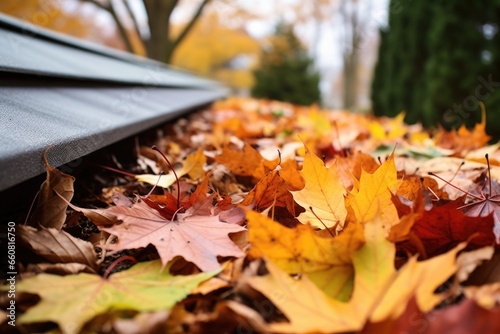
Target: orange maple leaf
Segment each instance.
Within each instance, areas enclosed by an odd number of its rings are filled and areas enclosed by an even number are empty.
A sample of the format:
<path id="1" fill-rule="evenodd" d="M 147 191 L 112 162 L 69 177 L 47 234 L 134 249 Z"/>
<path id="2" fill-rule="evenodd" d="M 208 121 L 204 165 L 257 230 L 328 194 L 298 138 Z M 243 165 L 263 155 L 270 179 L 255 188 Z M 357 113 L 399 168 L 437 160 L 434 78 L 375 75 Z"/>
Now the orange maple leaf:
<path id="1" fill-rule="evenodd" d="M 230 171 L 239 176 L 252 177 L 255 183 L 261 179 L 270 171 L 275 169 L 279 162 L 279 158 L 270 161 L 263 158 L 261 154 L 251 146 L 249 144 L 245 144 L 243 151 L 233 149 L 226 147 L 223 150 L 222 154 L 215 157 L 216 162 L 225 165 Z"/>

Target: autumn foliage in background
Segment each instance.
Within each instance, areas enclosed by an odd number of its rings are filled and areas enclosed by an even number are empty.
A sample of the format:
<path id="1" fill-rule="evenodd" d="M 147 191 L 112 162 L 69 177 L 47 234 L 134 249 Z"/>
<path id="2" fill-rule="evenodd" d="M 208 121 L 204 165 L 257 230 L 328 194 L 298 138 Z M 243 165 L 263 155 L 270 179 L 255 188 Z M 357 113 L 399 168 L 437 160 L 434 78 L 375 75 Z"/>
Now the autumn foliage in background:
<path id="1" fill-rule="evenodd" d="M 72 202 L 74 178 L 47 166 L 47 179 L 41 188 L 37 204 L 26 225 L 18 226 L 18 238 L 32 260 L 20 263 L 17 306 L 19 311 L 18 326 L 29 333 L 58 329 L 65 333 L 92 331 L 123 333 L 169 332 L 176 333 L 337 333 L 350 332 L 373 333 L 492 333 L 500 331 L 500 275 L 497 250 L 500 233 L 500 144 L 488 145 L 484 119 L 472 129 L 424 131 L 420 126 L 403 124 L 404 114 L 392 119 L 321 110 L 315 107 L 298 107 L 287 103 L 249 99 L 229 99 L 170 125 L 167 136 L 157 139 L 156 148 L 139 147 L 136 166 L 107 166 L 92 182 L 101 183 L 94 195 Z"/>

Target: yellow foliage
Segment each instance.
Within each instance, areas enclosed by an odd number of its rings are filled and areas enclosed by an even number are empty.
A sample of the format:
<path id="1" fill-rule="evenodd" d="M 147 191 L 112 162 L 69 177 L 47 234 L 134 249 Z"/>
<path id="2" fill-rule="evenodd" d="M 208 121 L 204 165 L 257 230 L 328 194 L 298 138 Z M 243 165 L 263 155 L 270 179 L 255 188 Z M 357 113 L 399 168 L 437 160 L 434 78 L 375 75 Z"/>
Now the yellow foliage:
<path id="1" fill-rule="evenodd" d="M 201 17 L 195 25 L 190 33 L 177 49 L 173 57 L 172 64 L 176 66 L 190 70 L 200 75 L 214 78 L 222 81 L 234 88 L 250 88 L 253 84 L 253 77 L 251 71 L 251 67 L 232 69 L 228 67 L 228 63 L 237 56 L 248 56 L 256 60 L 260 52 L 260 48 L 259 43 L 250 36 L 244 30 L 235 30 L 223 25 L 223 22 L 216 12 L 213 12 Z M 180 27 L 175 27 L 174 33 L 180 31 Z"/>

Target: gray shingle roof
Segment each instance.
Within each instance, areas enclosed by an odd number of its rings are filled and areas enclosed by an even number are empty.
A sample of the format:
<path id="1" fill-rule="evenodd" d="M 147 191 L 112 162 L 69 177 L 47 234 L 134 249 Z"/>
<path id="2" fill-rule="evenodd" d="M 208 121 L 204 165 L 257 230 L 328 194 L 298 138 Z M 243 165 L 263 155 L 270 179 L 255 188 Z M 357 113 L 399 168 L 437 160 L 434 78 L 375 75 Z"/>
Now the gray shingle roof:
<path id="1" fill-rule="evenodd" d="M 50 146 L 49 162 L 54 166 L 59 166 L 122 139 L 164 122 L 193 109 L 207 104 L 226 95 L 227 90 L 215 82 L 169 67 L 157 62 L 61 36 L 10 18 L 0 14 L 0 191 L 44 172 L 41 158 L 44 150 Z"/>

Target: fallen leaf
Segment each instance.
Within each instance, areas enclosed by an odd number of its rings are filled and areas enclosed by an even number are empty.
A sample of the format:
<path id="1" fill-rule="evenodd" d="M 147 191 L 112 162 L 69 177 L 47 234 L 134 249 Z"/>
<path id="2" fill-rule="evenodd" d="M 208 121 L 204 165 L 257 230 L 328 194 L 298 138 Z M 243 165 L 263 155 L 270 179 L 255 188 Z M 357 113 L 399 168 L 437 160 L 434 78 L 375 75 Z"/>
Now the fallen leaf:
<path id="1" fill-rule="evenodd" d="M 254 188 L 250 191 L 241 204 L 243 206 L 250 206 L 255 210 L 260 212 L 271 207 L 277 206 L 286 208 L 292 215 L 295 215 L 295 205 L 293 197 L 286 187 L 286 183 L 280 176 L 277 171 L 272 171 L 257 183 Z"/>
<path id="2" fill-rule="evenodd" d="M 255 183 L 261 179 L 269 172 L 275 169 L 279 162 L 279 158 L 270 161 L 263 158 L 258 151 L 257 151 L 248 144 L 244 144 L 243 151 L 235 150 L 225 147 L 222 152 L 222 154 L 216 156 L 215 159 L 217 163 L 225 165 L 230 171 L 239 176 L 252 177 Z"/>
<path id="3" fill-rule="evenodd" d="M 375 322 L 400 316 L 409 300 L 415 295 L 419 309 L 427 312 L 439 303 L 445 296 L 433 293 L 445 280 L 457 270 L 455 263 L 456 254 L 466 246 L 462 243 L 448 253 L 426 261 L 418 262 L 414 256 L 398 271 L 394 268 L 395 246 L 384 238 L 386 233 L 382 218 L 378 216 L 374 220 L 364 224 L 366 244 L 354 253 L 352 258 L 354 266 L 354 288 L 352 297 L 346 304 L 328 297 L 305 276 L 295 279 L 268 260 L 266 263 L 270 275 L 246 278 L 249 284 L 268 298 L 283 312 L 290 322 L 286 323 L 271 323 L 271 329 L 276 332 L 297 333 L 319 332 L 324 333 L 360 330 L 368 319 Z"/>
<path id="4" fill-rule="evenodd" d="M 125 310 L 154 311 L 168 309 L 187 296 L 200 283 L 217 274 L 218 271 L 209 272 L 186 276 L 173 276 L 166 270 L 162 271 L 163 266 L 161 262 L 157 260 L 137 264 L 127 270 L 114 274 L 107 278 L 92 274 L 82 273 L 76 275 L 60 276 L 48 274 L 42 274 L 17 282 L 16 292 L 38 294 L 41 299 L 39 303 L 29 309 L 18 318 L 19 323 L 24 324 L 51 321 L 56 322 L 64 333 L 79 333 L 84 324 L 95 316 L 110 310 Z"/>
<path id="5" fill-rule="evenodd" d="M 290 322 L 288 323 L 273 323 L 269 325 L 271 332 L 286 333 L 310 333 L 317 332 L 322 333 L 351 331 L 360 327 L 362 321 L 361 316 L 352 311 L 348 304 L 330 298 L 325 294 L 311 281 L 305 276 L 295 279 L 281 269 L 270 261 L 265 263 L 270 274 L 264 276 L 247 278 L 246 281 L 253 288 L 264 294 L 275 305 L 283 312 Z"/>
<path id="6" fill-rule="evenodd" d="M 172 171 L 167 174 L 163 175 L 145 174 L 135 176 L 137 180 L 143 182 L 148 183 L 152 185 L 156 185 L 163 188 L 167 188 L 174 184 L 177 179 L 187 175 L 193 180 L 197 180 L 202 178 L 205 174 L 203 167 L 206 162 L 206 158 L 203 151 L 199 150 L 191 154 L 186 157 L 185 161 L 182 162 L 182 167 L 176 170 L 176 176 L 173 171 Z"/>
<path id="7" fill-rule="evenodd" d="M 484 218 L 491 215 L 494 222 L 493 232 L 496 238 L 496 243 L 500 245 L 500 184 L 495 181 L 491 181 L 491 178 L 488 178 L 489 182 L 488 189 L 485 195 L 481 189 L 479 196 L 469 193 L 466 194 L 474 198 L 472 201 L 460 207 L 464 214 L 470 217 Z M 495 192 L 493 193 L 493 188 L 495 188 Z"/>
<path id="8" fill-rule="evenodd" d="M 471 251 L 461 253 L 457 258 L 456 262 L 459 269 L 456 274 L 456 277 L 459 282 L 463 282 L 467 280 L 472 272 L 484 261 L 491 259 L 494 253 L 494 246 L 488 246 L 482 248 Z"/>
<path id="9" fill-rule="evenodd" d="M 72 236 L 64 231 L 60 231 L 54 228 L 45 228 L 41 227 L 39 231 L 33 227 L 20 225 L 17 228 L 18 235 L 21 240 L 29 245 L 36 254 L 41 256 L 53 263 L 79 263 L 84 265 L 93 270 L 97 269 L 97 258 L 94 247 L 91 243 Z"/>
<path id="10" fill-rule="evenodd" d="M 469 241 L 469 248 L 476 248 L 495 244 L 495 237 L 493 233 L 493 218 L 490 216 L 484 218 L 470 217 L 463 214 L 458 208 L 462 206 L 464 198 L 459 199 L 440 206 L 435 206 L 428 210 L 424 211 L 412 226 L 412 231 L 421 241 L 424 245 L 428 256 L 431 256 L 445 252 L 454 247 L 460 242 Z"/>
<path id="11" fill-rule="evenodd" d="M 293 160 L 288 160 L 280 164 L 281 169 L 279 170 L 279 174 L 283 179 L 286 183 L 287 186 L 290 191 L 295 191 L 303 189 L 305 185 L 305 181 L 300 174 L 297 163 Z"/>
<path id="12" fill-rule="evenodd" d="M 363 171 L 359 181 L 359 191 L 349 192 L 346 203 L 354 212 L 355 218 L 358 223 L 365 223 L 371 221 L 376 215 L 380 213 L 386 224 L 387 229 L 398 222 L 398 213 L 391 199 L 393 193 L 397 192 L 400 182 L 397 178 L 397 172 L 394 160 L 394 153 L 372 174 Z"/>
<path id="13" fill-rule="evenodd" d="M 408 126 L 404 123 L 404 119 L 406 115 L 406 112 L 402 112 L 393 118 L 382 118 L 375 122 L 370 122 L 368 128 L 370 132 L 372 138 L 375 142 L 380 143 L 392 143 L 394 140 L 403 138 L 408 131 Z"/>
<path id="14" fill-rule="evenodd" d="M 244 255 L 241 249 L 232 242 L 227 234 L 241 232 L 247 229 L 235 224 L 222 223 L 219 219 L 219 215 L 207 216 L 191 215 L 187 213 L 177 214 L 175 220 L 167 220 L 157 211 L 152 209 L 143 202 L 139 202 L 130 207 L 119 207 L 115 206 L 104 210 L 92 210 L 99 213 L 111 214 L 122 222 L 111 226 L 105 225 L 103 226 L 96 222 L 100 229 L 118 237 L 118 241 L 114 244 L 110 244 L 109 248 L 114 251 L 146 247 L 150 244 L 155 246 L 164 266 L 176 256 L 181 256 L 186 260 L 195 264 L 203 271 L 215 270 L 220 267 L 216 256 L 228 256 L 239 257 Z"/>
<path id="15" fill-rule="evenodd" d="M 58 170 L 51 167 L 48 162 L 46 156 L 47 152 L 45 152 L 43 156 L 43 161 L 47 174 L 46 180 L 43 183 L 40 188 L 37 201 L 33 215 L 31 217 L 31 225 L 40 226 L 61 230 L 66 219 L 67 202 L 71 201 L 74 193 L 73 185 L 75 178 Z M 61 200 L 62 196 L 66 201 Z"/>
<path id="16" fill-rule="evenodd" d="M 297 203 L 306 210 L 298 216 L 299 221 L 304 224 L 308 223 L 316 227 L 322 228 L 330 228 L 335 227 L 338 231 L 343 227 L 347 213 L 344 203 L 344 197 L 346 191 L 341 182 L 339 173 L 335 165 L 328 168 L 324 165 L 323 161 L 316 156 L 306 147 L 305 157 L 302 170 L 299 172 L 305 182 L 305 187 L 301 190 L 292 192 L 293 197 Z"/>
<path id="17" fill-rule="evenodd" d="M 374 323 L 370 321 L 360 333 L 361 334 L 397 333 L 414 334 L 429 334 L 456 333 L 460 334 L 479 333 L 497 333 L 500 329 L 500 322 L 497 320 L 500 315 L 500 307 L 494 308 L 490 310 L 483 308 L 470 299 L 466 299 L 455 305 L 427 314 L 422 313 L 419 309 L 413 297 L 406 308 L 405 312 L 399 317 L 395 319 L 388 319 L 382 322 Z"/>
<path id="18" fill-rule="evenodd" d="M 468 298 L 473 300 L 480 306 L 486 309 L 491 309 L 500 306 L 500 282 L 495 283 L 487 284 L 479 286 L 468 286 L 464 288 L 464 295 Z"/>
<path id="19" fill-rule="evenodd" d="M 91 268 L 86 265 L 79 263 L 73 263 L 69 262 L 67 263 L 44 263 L 28 264 L 26 271 L 28 271 L 37 274 L 41 273 L 45 273 L 57 275 L 61 276 L 73 274 L 77 274 L 83 272 L 96 274 L 95 270 Z"/>
<path id="20" fill-rule="evenodd" d="M 464 123 L 458 130 L 446 131 L 443 129 L 435 135 L 435 141 L 437 145 L 447 149 L 453 150 L 457 156 L 464 156 L 471 151 L 485 146 L 489 141 L 492 138 L 486 134 L 486 112 L 482 104 L 482 121 L 476 124 L 472 130 L 469 130 Z"/>
<path id="21" fill-rule="evenodd" d="M 482 333 L 500 333 L 500 307 L 490 309 L 486 309 L 479 306 L 471 299 L 465 299 L 457 305 L 453 305 L 447 308 L 438 311 L 426 317 L 426 329 L 423 333 L 427 334 L 437 334 L 448 333 L 459 334 Z M 412 333 L 422 333 L 416 331 Z"/>
<path id="22" fill-rule="evenodd" d="M 353 267 L 351 258 L 351 254 L 362 245 L 364 241 L 363 232 L 361 226 L 355 224 L 351 224 L 333 239 L 330 235 L 324 236 L 318 235 L 310 225 L 298 225 L 293 228 L 288 228 L 255 211 L 248 211 L 247 216 L 249 233 L 248 240 L 251 244 L 249 255 L 255 257 L 264 257 L 274 263 L 281 269 L 290 274 L 307 274 L 313 282 L 330 296 L 340 300 L 347 300 L 352 292 Z"/>

